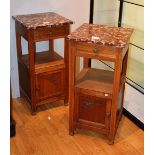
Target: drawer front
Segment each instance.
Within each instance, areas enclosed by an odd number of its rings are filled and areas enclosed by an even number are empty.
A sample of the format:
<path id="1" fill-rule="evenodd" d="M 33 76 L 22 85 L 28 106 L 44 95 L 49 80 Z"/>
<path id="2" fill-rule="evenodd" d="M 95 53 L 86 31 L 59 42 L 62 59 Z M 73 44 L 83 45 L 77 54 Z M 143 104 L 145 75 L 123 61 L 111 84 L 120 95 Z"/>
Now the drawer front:
<path id="1" fill-rule="evenodd" d="M 103 128 L 109 129 L 110 118 L 111 114 L 111 100 L 106 99 L 102 98 L 100 98 L 93 96 L 88 95 L 90 94 L 85 94 L 80 92 L 80 89 L 77 89 L 75 95 L 75 111 L 76 116 L 75 117 L 75 121 L 79 122 L 80 123 L 84 123 L 87 125 Z"/>
<path id="2" fill-rule="evenodd" d="M 64 36 L 66 32 L 66 27 L 64 26 L 56 26 L 58 27 L 47 28 L 49 27 L 45 28 L 38 28 L 34 30 L 34 40 L 36 41 L 47 40 L 51 38 L 56 37 Z"/>
<path id="3" fill-rule="evenodd" d="M 40 103 L 45 100 L 49 100 L 51 98 L 61 96 L 64 94 L 64 81 L 65 83 L 64 78 L 65 77 L 64 74 L 65 74 L 64 70 L 59 70 L 59 71 L 43 73 L 36 75 L 36 92 L 37 102 Z"/>
<path id="4" fill-rule="evenodd" d="M 110 46 L 109 47 L 107 46 L 104 47 L 99 45 L 92 44 L 78 43 L 76 46 L 76 50 L 75 54 L 78 56 L 82 56 L 88 58 L 101 59 L 115 61 L 116 55 L 116 49 L 114 47 Z"/>

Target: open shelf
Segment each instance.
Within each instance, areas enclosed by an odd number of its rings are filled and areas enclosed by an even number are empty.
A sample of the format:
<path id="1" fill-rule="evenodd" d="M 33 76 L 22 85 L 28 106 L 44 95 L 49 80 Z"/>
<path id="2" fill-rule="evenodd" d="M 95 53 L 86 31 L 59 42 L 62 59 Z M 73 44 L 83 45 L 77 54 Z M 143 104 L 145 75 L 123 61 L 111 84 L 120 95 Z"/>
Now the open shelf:
<path id="1" fill-rule="evenodd" d="M 55 52 L 43 51 L 45 52 L 38 52 L 34 54 L 36 54 L 35 59 L 35 69 L 43 68 L 44 67 L 48 65 L 49 66 L 51 66 L 59 64 L 64 64 L 64 60 L 62 56 L 61 56 Z M 22 55 L 22 58 L 21 58 L 23 62 L 26 66 L 28 69 L 29 67 L 29 56 L 27 53 L 26 55 Z"/>
<path id="2" fill-rule="evenodd" d="M 133 87 L 143 93 L 144 91 L 144 64 L 141 63 L 132 58 L 131 58 L 129 59 L 128 60 L 128 67 L 126 77 L 126 82 Z M 111 62 L 100 60 L 102 61 L 94 61 L 93 59 L 92 63 L 92 67 L 100 68 L 101 69 L 113 71 L 114 70 L 114 66 L 113 63 L 109 63 Z"/>
<path id="3" fill-rule="evenodd" d="M 91 90 L 98 92 L 110 94 L 112 94 L 113 90 L 113 82 L 114 72 L 110 71 L 109 71 L 98 69 L 90 68 L 92 69 L 87 68 L 86 70 L 86 68 L 82 70 L 77 77 L 76 83 L 76 87 L 84 89 Z"/>

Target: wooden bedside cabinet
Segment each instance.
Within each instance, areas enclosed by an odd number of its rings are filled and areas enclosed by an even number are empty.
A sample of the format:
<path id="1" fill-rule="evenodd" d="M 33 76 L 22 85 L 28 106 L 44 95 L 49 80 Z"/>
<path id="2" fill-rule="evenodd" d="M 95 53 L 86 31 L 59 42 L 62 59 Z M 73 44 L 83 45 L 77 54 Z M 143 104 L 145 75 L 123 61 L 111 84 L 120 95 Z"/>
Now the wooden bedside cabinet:
<path id="1" fill-rule="evenodd" d="M 20 86 L 20 90 L 21 94 L 25 96 L 31 104 L 32 112 L 34 114 L 38 106 L 47 103 L 52 102 L 58 100 L 64 100 L 65 104 L 69 103 L 68 102 L 68 42 L 65 37 L 68 35 L 70 30 L 70 26 L 73 22 L 57 14 L 52 12 L 46 13 L 41 13 L 25 15 L 13 16 L 14 21 L 15 19 L 16 35 L 16 40 L 18 61 L 19 79 Z M 54 40 L 59 38 L 64 38 L 64 58 L 54 51 Z M 49 51 L 36 52 L 36 43 L 41 41 L 49 41 Z M 22 54 L 21 36 L 22 37 L 27 40 L 28 44 L 28 54 Z"/>
<path id="2" fill-rule="evenodd" d="M 116 131 L 118 124 L 122 114 L 124 93 L 125 83 L 126 77 L 126 73 L 128 54 L 129 40 L 133 30 L 129 28 L 124 28 L 112 27 L 103 25 L 84 24 L 68 36 L 70 48 L 69 55 L 69 131 L 70 135 L 74 135 L 74 130 L 78 128 L 81 129 L 81 128 L 98 132 L 106 135 L 109 141 L 109 144 L 113 144 Z M 88 59 L 104 60 L 109 61 L 114 63 L 115 65 L 114 71 L 102 70 L 104 69 L 89 68 L 88 63 Z M 75 67 L 76 65 L 76 57 L 84 57 L 84 66 L 80 73 L 76 75 Z"/>

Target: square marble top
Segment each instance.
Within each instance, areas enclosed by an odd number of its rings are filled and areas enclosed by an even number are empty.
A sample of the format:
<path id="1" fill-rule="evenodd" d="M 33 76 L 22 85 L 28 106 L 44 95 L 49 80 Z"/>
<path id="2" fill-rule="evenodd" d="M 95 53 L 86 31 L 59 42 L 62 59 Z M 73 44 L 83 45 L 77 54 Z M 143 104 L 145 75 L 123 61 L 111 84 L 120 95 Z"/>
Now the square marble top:
<path id="1" fill-rule="evenodd" d="M 73 21 L 70 20 L 57 14 L 53 12 L 47 12 L 45 13 L 38 13 L 34 14 L 20 15 L 13 16 L 13 19 L 19 22 L 24 25 L 27 29 L 36 29 L 37 27 L 41 27 L 48 26 L 48 27 L 60 25 L 67 24 L 73 24 Z"/>
<path id="2" fill-rule="evenodd" d="M 128 42 L 130 38 L 133 31 L 133 29 L 131 28 L 115 27 L 104 25 L 93 24 L 89 24 L 85 23 L 76 30 L 69 35 L 68 34 L 68 39 L 71 40 L 82 42 L 93 43 L 108 46 L 114 46 L 118 48 L 123 48 Z"/>

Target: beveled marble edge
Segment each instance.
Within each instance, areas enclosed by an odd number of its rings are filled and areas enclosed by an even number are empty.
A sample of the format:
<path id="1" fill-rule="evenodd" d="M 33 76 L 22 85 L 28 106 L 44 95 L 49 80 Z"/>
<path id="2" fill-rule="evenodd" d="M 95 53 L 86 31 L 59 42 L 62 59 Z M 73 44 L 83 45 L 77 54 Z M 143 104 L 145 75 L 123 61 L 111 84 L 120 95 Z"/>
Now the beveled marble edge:
<path id="1" fill-rule="evenodd" d="M 129 41 L 132 33 L 133 33 L 133 29 L 131 28 L 116 27 L 112 26 L 105 25 L 93 24 L 84 23 L 83 25 L 82 25 L 69 35 L 66 37 L 70 40 L 73 40 L 77 42 L 83 42 L 97 44 L 107 46 L 114 46 L 118 48 L 124 48 Z"/>
<path id="2" fill-rule="evenodd" d="M 70 20 L 56 13 L 52 12 L 47 12 L 45 13 L 39 13 L 31 14 L 19 15 L 15 15 L 11 17 L 16 21 L 17 21 L 23 25 L 28 29 L 35 29 L 39 27 L 47 27 L 45 26 L 49 27 L 68 24 L 73 24 L 73 21 Z M 45 22 L 40 22 L 39 19 L 39 18 L 44 21 Z M 36 16 L 42 16 L 42 17 L 34 17 Z M 44 16 L 45 14 L 45 17 L 43 17 Z"/>

